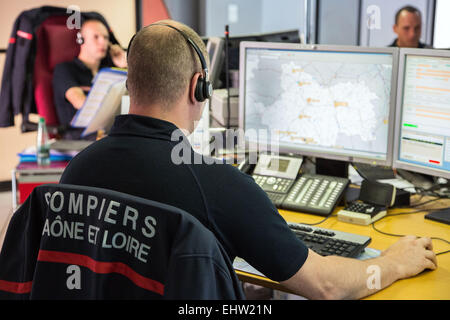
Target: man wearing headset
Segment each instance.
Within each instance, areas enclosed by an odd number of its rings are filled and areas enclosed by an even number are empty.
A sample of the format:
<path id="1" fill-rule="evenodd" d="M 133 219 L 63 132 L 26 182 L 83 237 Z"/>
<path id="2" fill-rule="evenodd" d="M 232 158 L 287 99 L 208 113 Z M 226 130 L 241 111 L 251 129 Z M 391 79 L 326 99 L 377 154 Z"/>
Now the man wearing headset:
<path id="1" fill-rule="evenodd" d="M 323 257 L 310 250 L 294 235 L 262 189 L 250 177 L 232 166 L 205 161 L 201 163 L 189 161 L 194 158 L 194 152 L 191 147 L 183 157 L 186 161 L 178 162 L 178 146 L 186 140 L 179 141 L 177 131 L 192 132 L 204 109 L 204 100 L 211 95 L 205 61 L 208 53 L 200 37 L 189 27 L 171 20 L 163 20 L 138 31 L 128 47 L 128 88 L 130 96 L 130 114 L 117 116 L 108 137 L 95 142 L 76 156 L 65 170 L 60 181 L 62 183 L 100 187 L 122 192 L 172 205 L 190 213 L 212 231 L 224 247 L 231 260 L 238 256 L 243 258 L 265 275 L 304 297 L 315 299 L 357 299 L 371 294 L 390 285 L 396 280 L 416 275 L 425 269 L 436 269 L 436 260 L 430 239 L 411 236 L 403 238 L 382 253 L 380 257 L 364 261 L 334 256 Z M 377 265 L 380 271 L 380 286 L 374 289 L 367 285 L 369 275 L 367 271 Z"/>
<path id="2" fill-rule="evenodd" d="M 109 42 L 109 33 L 107 28 L 101 21 L 92 19 L 84 21 L 79 32 L 77 34 L 77 42 L 80 46 L 80 51 L 78 56 L 72 61 L 59 64 L 55 67 L 53 78 L 54 99 L 58 118 L 61 125 L 68 125 L 75 114 L 77 110 L 81 108 L 91 87 L 93 79 L 100 68 L 116 66 L 122 68 L 126 68 L 126 53 L 117 44 L 113 45 Z"/>

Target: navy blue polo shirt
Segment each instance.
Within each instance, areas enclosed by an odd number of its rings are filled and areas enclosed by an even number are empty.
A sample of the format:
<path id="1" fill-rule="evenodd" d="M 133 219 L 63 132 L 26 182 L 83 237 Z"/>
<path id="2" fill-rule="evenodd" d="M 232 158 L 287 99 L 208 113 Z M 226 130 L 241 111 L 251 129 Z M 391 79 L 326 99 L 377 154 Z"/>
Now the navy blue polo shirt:
<path id="1" fill-rule="evenodd" d="M 243 258 L 253 266 L 273 280 L 282 281 L 291 277 L 301 268 L 307 257 L 309 249 L 294 235 L 262 189 L 255 183 L 252 177 L 227 164 L 214 162 L 211 158 L 203 157 L 195 153 L 184 135 L 172 142 L 172 135 L 178 128 L 170 122 L 143 116 L 131 115 L 118 115 L 108 137 L 95 142 L 78 154 L 69 164 L 62 175 L 60 183 L 72 184 L 106 188 L 165 203 L 183 209 L 194 216 L 215 234 L 224 247 L 231 260 L 238 256 Z M 184 160 L 180 162 L 180 154 Z"/>
<path id="2" fill-rule="evenodd" d="M 77 110 L 73 106 L 65 97 L 66 91 L 72 87 L 80 87 L 84 86 L 88 87 L 92 86 L 93 75 L 91 71 L 82 61 L 76 58 L 74 60 L 56 65 L 53 74 L 53 81 L 54 101 L 59 122 L 62 125 L 66 125 L 70 123 Z M 89 90 L 85 90 L 85 94 L 88 94 Z"/>

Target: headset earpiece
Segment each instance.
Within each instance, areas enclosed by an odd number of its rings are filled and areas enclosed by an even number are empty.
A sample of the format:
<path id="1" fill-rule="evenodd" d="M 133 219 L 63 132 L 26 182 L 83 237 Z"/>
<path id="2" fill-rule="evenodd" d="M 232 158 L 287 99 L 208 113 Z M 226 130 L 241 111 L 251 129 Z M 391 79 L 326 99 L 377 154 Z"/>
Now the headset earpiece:
<path id="1" fill-rule="evenodd" d="M 212 91 L 212 86 L 210 82 L 206 80 L 202 77 L 198 77 L 197 83 L 195 91 L 195 97 L 197 101 L 202 102 L 211 97 Z"/>
<path id="2" fill-rule="evenodd" d="M 82 36 L 80 31 L 78 31 L 76 35 L 77 38 L 76 39 L 77 44 L 81 45 L 84 43 L 84 39 L 83 36 Z"/>
<path id="3" fill-rule="evenodd" d="M 203 95 L 204 87 L 204 81 L 202 77 L 199 77 L 197 80 L 197 82 L 195 90 L 195 96 L 196 100 L 200 102 L 204 101 L 204 93 Z"/>

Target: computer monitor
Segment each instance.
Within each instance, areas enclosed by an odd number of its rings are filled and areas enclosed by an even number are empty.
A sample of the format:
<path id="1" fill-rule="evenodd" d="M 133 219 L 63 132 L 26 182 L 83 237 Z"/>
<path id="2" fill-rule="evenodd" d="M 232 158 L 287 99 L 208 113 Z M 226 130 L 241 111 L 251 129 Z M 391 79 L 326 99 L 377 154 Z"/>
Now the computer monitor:
<path id="1" fill-rule="evenodd" d="M 218 87 L 219 76 L 222 69 L 223 64 L 224 52 L 224 39 L 217 37 L 212 37 L 208 39 L 206 47 L 210 60 L 209 77 L 214 89 Z"/>
<path id="2" fill-rule="evenodd" d="M 257 35 L 257 41 L 266 42 L 275 42 L 296 43 L 300 43 L 300 33 L 298 29 L 292 29 L 294 30 L 276 31 L 277 32 L 262 33 Z"/>
<path id="3" fill-rule="evenodd" d="M 229 69 L 238 69 L 240 60 L 239 53 L 240 43 L 246 41 L 270 42 L 293 43 L 300 43 L 300 33 L 298 29 L 294 29 L 292 30 L 287 30 L 279 31 L 268 33 L 262 33 L 242 35 L 232 36 L 229 37 Z"/>
<path id="4" fill-rule="evenodd" d="M 394 118 L 398 48 L 369 48 L 349 46 L 327 46 L 280 43 L 242 42 L 240 49 L 239 127 L 244 130 L 247 145 L 257 146 L 259 150 L 268 145 L 278 143 L 279 153 L 290 153 L 313 156 L 326 159 L 386 165 L 392 165 L 392 142 Z M 266 133 L 259 135 L 259 130 Z"/>
<path id="5" fill-rule="evenodd" d="M 276 31 L 277 32 L 252 34 L 232 36 L 229 37 L 228 50 L 228 70 L 238 70 L 240 61 L 239 50 L 241 42 L 249 41 L 268 42 L 300 43 L 300 32 L 297 28 L 292 30 Z M 226 87 L 226 66 L 224 62 L 222 65 L 222 69 L 219 76 L 220 80 L 219 87 Z"/>
<path id="6" fill-rule="evenodd" d="M 450 179 L 450 52 L 445 50 L 413 49 L 400 49 L 398 93 L 396 113 L 396 123 L 393 167 Z"/>

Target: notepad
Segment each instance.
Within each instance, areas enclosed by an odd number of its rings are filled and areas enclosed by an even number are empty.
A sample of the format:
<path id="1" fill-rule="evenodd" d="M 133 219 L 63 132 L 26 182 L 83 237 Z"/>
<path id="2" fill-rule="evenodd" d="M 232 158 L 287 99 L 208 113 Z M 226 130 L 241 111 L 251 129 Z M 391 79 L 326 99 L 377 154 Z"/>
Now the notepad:
<path id="1" fill-rule="evenodd" d="M 109 130 L 113 122 L 116 115 L 120 113 L 120 105 L 122 96 L 127 93 L 126 86 L 127 72 L 121 69 L 111 68 L 104 68 L 99 71 L 94 79 L 94 83 L 82 107 L 76 113 L 71 122 L 71 127 L 81 128 L 85 128 L 81 136 L 83 137 L 100 129 Z"/>

